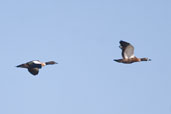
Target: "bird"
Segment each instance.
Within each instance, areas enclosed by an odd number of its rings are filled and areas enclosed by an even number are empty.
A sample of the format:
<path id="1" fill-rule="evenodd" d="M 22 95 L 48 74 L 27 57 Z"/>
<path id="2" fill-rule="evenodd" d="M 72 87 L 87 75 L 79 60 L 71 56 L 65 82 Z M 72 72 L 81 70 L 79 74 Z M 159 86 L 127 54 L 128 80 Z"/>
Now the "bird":
<path id="1" fill-rule="evenodd" d="M 151 61 L 151 59 L 147 58 L 138 58 L 135 56 L 134 55 L 134 47 L 129 43 L 125 41 L 120 40 L 122 41 L 118 42 L 120 43 L 120 46 L 118 47 L 120 47 L 122 51 L 121 56 L 122 54 L 123 59 L 115 59 L 113 60 L 120 63 L 129 64 L 136 62 L 147 61 Z"/>
<path id="2" fill-rule="evenodd" d="M 18 68 L 24 68 L 28 69 L 28 70 L 31 74 L 35 76 L 36 74 L 37 76 L 39 72 L 39 68 L 40 69 L 44 66 L 48 65 L 59 64 L 57 62 L 53 61 L 45 62 L 41 62 L 38 60 L 32 60 L 34 61 L 30 61 L 26 63 L 15 66 Z"/>

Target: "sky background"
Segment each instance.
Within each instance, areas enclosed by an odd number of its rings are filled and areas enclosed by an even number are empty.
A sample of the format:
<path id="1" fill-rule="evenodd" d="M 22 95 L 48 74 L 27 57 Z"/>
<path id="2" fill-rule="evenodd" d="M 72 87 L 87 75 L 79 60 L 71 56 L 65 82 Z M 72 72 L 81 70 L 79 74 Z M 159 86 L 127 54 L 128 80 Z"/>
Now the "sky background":
<path id="1" fill-rule="evenodd" d="M 171 72 L 170 61 L 171 55 L 170 51 L 171 47 L 170 43 L 171 41 L 171 0 L 81 0 L 0 0 L 0 53 L 1 58 L 0 77 L 0 113 L 3 114 L 171 114 Z M 138 57 L 148 57 L 153 61 L 130 64 L 123 64 L 114 62 L 113 59 L 117 59 L 121 58 L 121 50 L 118 48 L 120 39 L 129 42 L 135 47 L 135 55 Z M 33 76 L 25 69 L 15 68 L 16 65 L 27 62 L 33 60 L 39 60 L 43 62 L 53 60 L 60 64 L 50 66 L 46 66 L 40 70 L 39 75 Z"/>

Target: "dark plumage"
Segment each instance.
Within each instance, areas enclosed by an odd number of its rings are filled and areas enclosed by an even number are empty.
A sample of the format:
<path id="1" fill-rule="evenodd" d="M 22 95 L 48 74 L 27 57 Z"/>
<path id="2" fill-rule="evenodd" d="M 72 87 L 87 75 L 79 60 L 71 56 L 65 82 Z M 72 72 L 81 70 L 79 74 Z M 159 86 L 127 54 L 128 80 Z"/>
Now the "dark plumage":
<path id="1" fill-rule="evenodd" d="M 28 68 L 28 70 L 31 74 L 36 75 L 39 73 L 39 68 Z"/>
<path id="2" fill-rule="evenodd" d="M 39 72 L 39 68 L 40 70 L 43 66 L 47 65 L 49 65 L 58 64 L 56 62 L 52 61 L 47 62 L 43 63 L 45 62 L 41 62 L 38 60 L 33 60 L 35 61 L 26 62 L 28 63 L 21 64 L 15 67 L 26 68 L 27 68 L 29 72 L 33 75 L 37 75 Z"/>
<path id="3" fill-rule="evenodd" d="M 115 59 L 114 61 L 121 63 L 129 64 L 134 62 L 147 61 L 151 61 L 151 59 L 145 58 L 138 58 L 135 56 L 134 55 L 134 47 L 129 43 L 121 40 L 120 42 L 120 46 L 119 46 L 122 50 L 122 54 L 121 52 L 123 59 Z"/>

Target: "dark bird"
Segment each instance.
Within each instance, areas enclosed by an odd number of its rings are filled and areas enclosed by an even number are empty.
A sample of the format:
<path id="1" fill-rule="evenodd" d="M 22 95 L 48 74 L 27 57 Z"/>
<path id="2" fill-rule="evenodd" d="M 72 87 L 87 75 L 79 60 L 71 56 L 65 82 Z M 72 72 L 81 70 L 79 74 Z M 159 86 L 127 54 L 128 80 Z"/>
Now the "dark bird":
<path id="1" fill-rule="evenodd" d="M 120 46 L 118 47 L 120 47 L 122 51 L 121 55 L 122 54 L 123 59 L 114 59 L 114 61 L 121 63 L 130 64 L 134 62 L 147 61 L 151 61 L 151 59 L 145 58 L 138 58 L 135 56 L 134 55 L 134 47 L 129 43 L 121 40 L 120 42 Z"/>
<path id="2" fill-rule="evenodd" d="M 39 68 L 40 70 L 43 66 L 47 65 L 49 65 L 58 64 L 56 62 L 52 61 L 47 62 L 43 63 L 45 62 L 41 62 L 38 60 L 34 60 L 23 64 L 21 64 L 15 67 L 26 68 L 27 68 L 29 72 L 33 75 L 37 75 L 39 72 Z"/>

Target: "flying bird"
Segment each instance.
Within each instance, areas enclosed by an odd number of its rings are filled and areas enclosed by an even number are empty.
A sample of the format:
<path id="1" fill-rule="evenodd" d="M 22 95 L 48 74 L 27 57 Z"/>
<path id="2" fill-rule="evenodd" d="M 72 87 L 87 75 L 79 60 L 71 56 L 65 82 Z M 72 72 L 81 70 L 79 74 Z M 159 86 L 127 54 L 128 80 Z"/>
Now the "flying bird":
<path id="1" fill-rule="evenodd" d="M 38 61 L 40 60 L 32 60 L 34 61 L 30 61 L 26 63 L 22 64 L 21 64 L 15 67 L 21 68 L 25 68 L 28 69 L 29 72 L 33 75 L 37 75 L 39 72 L 39 68 L 40 70 L 43 66 L 57 64 L 55 61 L 43 62 Z"/>
<path id="2" fill-rule="evenodd" d="M 120 47 L 122 51 L 121 56 L 122 54 L 123 59 L 114 59 L 114 61 L 121 63 L 130 64 L 135 62 L 146 61 L 151 61 L 151 59 L 145 58 L 138 58 L 135 56 L 134 55 L 134 47 L 129 43 L 121 40 L 119 43 L 120 43 L 120 46 L 118 47 Z"/>

